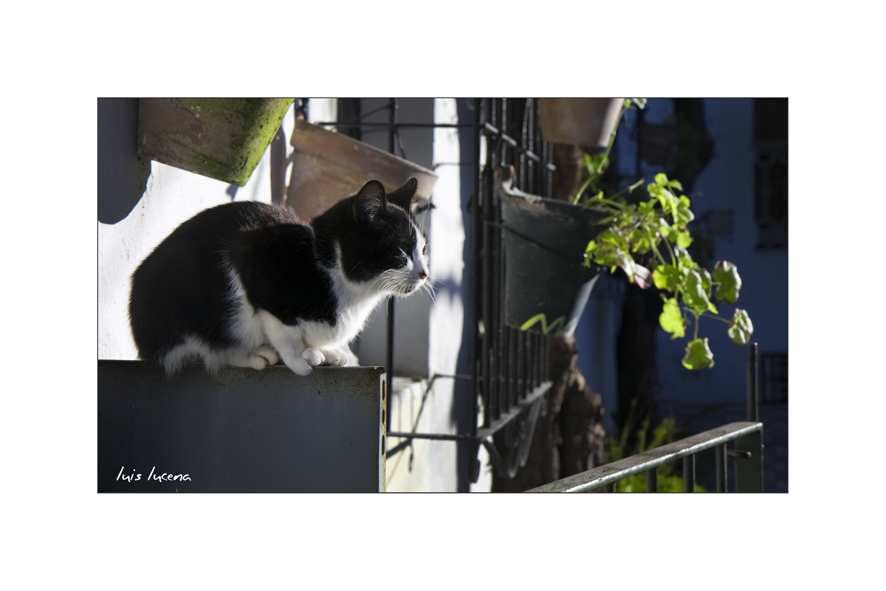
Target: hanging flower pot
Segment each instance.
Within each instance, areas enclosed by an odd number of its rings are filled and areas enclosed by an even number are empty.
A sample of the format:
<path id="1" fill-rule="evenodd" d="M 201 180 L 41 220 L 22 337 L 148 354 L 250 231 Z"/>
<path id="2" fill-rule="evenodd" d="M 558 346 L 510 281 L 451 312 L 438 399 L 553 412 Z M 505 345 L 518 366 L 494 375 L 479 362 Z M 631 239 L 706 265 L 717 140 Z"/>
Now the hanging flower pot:
<path id="1" fill-rule="evenodd" d="M 411 176 L 418 180 L 417 198 L 428 200 L 438 176 L 432 171 L 343 134 L 330 131 L 302 120 L 296 120 L 291 142 L 294 151 L 291 157 L 292 170 L 287 191 L 287 203 L 302 219 L 311 220 L 345 197 L 356 194 L 367 181 L 374 179 L 391 189 L 401 186 Z"/>
<path id="2" fill-rule="evenodd" d="M 294 99 L 290 98 L 261 99 L 221 98 L 198 99 L 190 98 L 141 98 L 139 104 L 138 154 L 145 158 L 239 186 L 245 185 L 277 131 L 286 112 Z"/>
<path id="3" fill-rule="evenodd" d="M 624 98 L 541 98 L 539 102 L 539 114 L 543 140 L 550 142 L 587 146 L 604 147 L 608 144 L 610 136 L 617 123 L 621 107 L 624 102 Z"/>
<path id="4" fill-rule="evenodd" d="M 583 267 L 583 254 L 588 243 L 602 227 L 596 227 L 605 214 L 563 201 L 544 198 L 523 193 L 513 187 L 513 173 L 499 168 L 496 172 L 496 183 L 501 202 L 505 241 L 505 321 L 509 326 L 534 333 L 565 337 L 573 334 L 599 274 L 599 267 Z"/>

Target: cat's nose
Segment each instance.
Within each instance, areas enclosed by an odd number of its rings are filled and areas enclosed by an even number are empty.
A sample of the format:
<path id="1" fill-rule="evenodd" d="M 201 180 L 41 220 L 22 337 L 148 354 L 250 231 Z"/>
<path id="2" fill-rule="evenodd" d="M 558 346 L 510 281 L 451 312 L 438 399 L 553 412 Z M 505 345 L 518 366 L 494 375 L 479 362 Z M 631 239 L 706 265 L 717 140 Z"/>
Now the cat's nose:
<path id="1" fill-rule="evenodd" d="M 419 274 L 420 279 L 424 280 L 425 279 L 427 278 L 427 273 L 426 273 L 423 271 L 419 271 L 418 276 Z"/>

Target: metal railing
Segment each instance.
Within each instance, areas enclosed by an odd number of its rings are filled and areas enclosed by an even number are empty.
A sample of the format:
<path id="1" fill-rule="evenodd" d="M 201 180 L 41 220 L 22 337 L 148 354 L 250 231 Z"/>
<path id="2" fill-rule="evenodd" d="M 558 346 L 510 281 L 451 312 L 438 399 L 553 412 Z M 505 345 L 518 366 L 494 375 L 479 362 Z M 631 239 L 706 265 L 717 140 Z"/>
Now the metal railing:
<path id="1" fill-rule="evenodd" d="M 607 492 L 616 492 L 617 481 L 641 473 L 646 473 L 646 491 L 658 493 L 657 480 L 658 468 L 668 463 L 681 460 L 683 465 L 683 492 L 695 491 L 695 458 L 698 453 L 715 447 L 716 459 L 716 492 L 728 492 L 728 462 L 734 461 L 736 477 L 734 492 L 763 492 L 763 425 L 758 419 L 758 406 L 757 343 L 748 343 L 747 390 L 747 421 L 732 423 L 665 445 L 532 489 L 526 492 L 594 492 L 601 489 Z M 729 442 L 734 442 L 734 449 L 728 449 Z"/>

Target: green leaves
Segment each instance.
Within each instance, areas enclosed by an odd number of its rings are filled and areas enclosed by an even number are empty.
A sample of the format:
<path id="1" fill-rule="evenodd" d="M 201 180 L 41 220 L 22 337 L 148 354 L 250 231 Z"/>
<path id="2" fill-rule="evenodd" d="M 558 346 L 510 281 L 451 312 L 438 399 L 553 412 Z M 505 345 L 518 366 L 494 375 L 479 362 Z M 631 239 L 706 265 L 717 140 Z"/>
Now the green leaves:
<path id="1" fill-rule="evenodd" d="M 673 265 L 660 265 L 653 271 L 653 280 L 656 287 L 663 290 L 674 292 L 681 281 L 681 270 Z"/>
<path id="2" fill-rule="evenodd" d="M 716 263 L 712 276 L 713 281 L 717 286 L 715 297 L 719 301 L 730 303 L 735 303 L 739 296 L 739 291 L 742 284 L 735 265 L 727 261 L 720 261 Z"/>
<path id="3" fill-rule="evenodd" d="M 748 343 L 750 337 L 753 332 L 753 325 L 746 311 L 741 309 L 736 309 L 733 318 L 730 323 L 727 333 L 736 344 L 743 345 Z"/>
<path id="4" fill-rule="evenodd" d="M 694 219 L 694 215 L 689 208 L 690 206 L 690 201 L 685 195 L 682 196 L 675 202 L 673 215 L 674 219 L 674 225 L 679 228 L 685 228 L 686 224 L 687 224 Z"/>
<path id="5" fill-rule="evenodd" d="M 688 369 L 693 370 L 714 366 L 713 355 L 709 348 L 707 338 L 701 339 L 696 338 L 688 344 L 685 350 L 685 354 L 682 360 L 682 364 Z"/>
<path id="6" fill-rule="evenodd" d="M 587 177 L 573 201 L 601 212 L 603 230 L 588 244 L 584 254 L 584 265 L 590 267 L 592 263 L 612 269 L 622 268 L 629 280 L 644 289 L 653 286 L 668 293 L 659 320 L 661 326 L 673 339 L 684 337 L 694 318 L 694 331 L 682 361 L 683 365 L 692 370 L 713 366 L 713 357 L 706 338 L 698 338 L 700 318 L 712 318 L 729 325 L 728 334 L 732 341 L 740 345 L 748 344 L 754 327 L 746 311 L 737 309 L 730 321 L 720 316 L 713 302 L 731 304 L 737 301 L 741 283 L 736 267 L 728 261 L 718 261 L 712 273 L 697 264 L 687 250 L 694 241 L 688 226 L 694 219 L 690 199 L 684 194 L 680 181 L 669 179 L 665 173 L 658 173 L 646 187 L 649 198 L 645 201 L 633 199 L 629 194 L 644 183 L 643 178 L 615 194 L 608 194 L 601 185 L 602 174 L 610 164 L 608 157 L 615 135 L 613 130 L 606 152 L 584 156 Z M 644 99 L 626 99 L 619 117 L 633 104 L 640 108 L 646 105 Z"/>
<path id="7" fill-rule="evenodd" d="M 700 273 L 694 270 L 690 270 L 687 274 L 683 287 L 683 301 L 699 315 L 707 311 L 717 314 L 717 310 L 709 300 L 707 292 L 710 286 L 710 281 L 705 287 L 705 281 Z"/>
<path id="8" fill-rule="evenodd" d="M 672 339 L 681 338 L 685 336 L 684 325 L 684 320 L 677 302 L 676 297 L 665 300 L 662 314 L 659 319 L 661 327 L 667 332 L 672 334 Z"/>

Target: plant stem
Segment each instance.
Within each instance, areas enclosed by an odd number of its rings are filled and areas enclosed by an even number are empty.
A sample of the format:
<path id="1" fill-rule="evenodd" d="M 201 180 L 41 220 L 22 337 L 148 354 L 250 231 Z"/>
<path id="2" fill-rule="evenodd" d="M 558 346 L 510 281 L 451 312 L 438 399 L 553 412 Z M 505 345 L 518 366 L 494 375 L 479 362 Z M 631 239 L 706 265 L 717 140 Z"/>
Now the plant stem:
<path id="1" fill-rule="evenodd" d="M 577 204 L 581 196 L 587 188 L 599 175 L 595 173 L 595 174 L 590 175 L 588 179 L 583 184 L 577 193 L 573 201 L 573 205 Z"/>
<path id="2" fill-rule="evenodd" d="M 715 315 L 705 312 L 704 312 L 696 317 L 702 317 L 714 319 L 718 320 L 727 324 L 731 324 L 731 322 L 719 316 Z M 685 306 L 681 308 L 693 314 L 695 313 L 693 309 Z"/>
<path id="3" fill-rule="evenodd" d="M 605 198 L 599 198 L 593 197 L 591 200 L 605 204 L 609 205 L 618 209 L 619 212 L 623 211 L 627 208 L 623 205 Z"/>
<path id="4" fill-rule="evenodd" d="M 640 186 L 645 182 L 645 178 L 641 178 L 641 179 L 632 185 L 616 193 L 612 197 L 613 199 L 626 193 L 629 193 Z"/>
<path id="5" fill-rule="evenodd" d="M 601 176 L 601 172 L 606 166 L 608 162 L 608 158 L 616 136 L 618 127 L 621 120 L 626 109 L 626 104 L 624 101 L 621 106 L 619 114 L 610 136 L 609 142 L 599 167 L 598 172 L 590 176 L 588 180 L 583 184 L 573 201 L 573 204 L 577 204 L 582 194 L 592 182 Z"/>
<path id="6" fill-rule="evenodd" d="M 667 238 L 663 238 L 663 242 L 665 243 L 667 247 L 672 260 L 672 264 L 676 265 L 677 261 L 673 250 L 668 239 Z"/>
<path id="7" fill-rule="evenodd" d="M 707 318 L 715 319 L 725 323 L 729 325 L 732 323 L 728 320 L 719 316 L 707 313 L 704 313 L 701 315 Z"/>
<path id="8" fill-rule="evenodd" d="M 655 254 L 662 264 L 663 265 L 667 265 L 667 264 L 657 247 L 654 238 L 650 230 L 649 234 L 652 248 Z"/>

